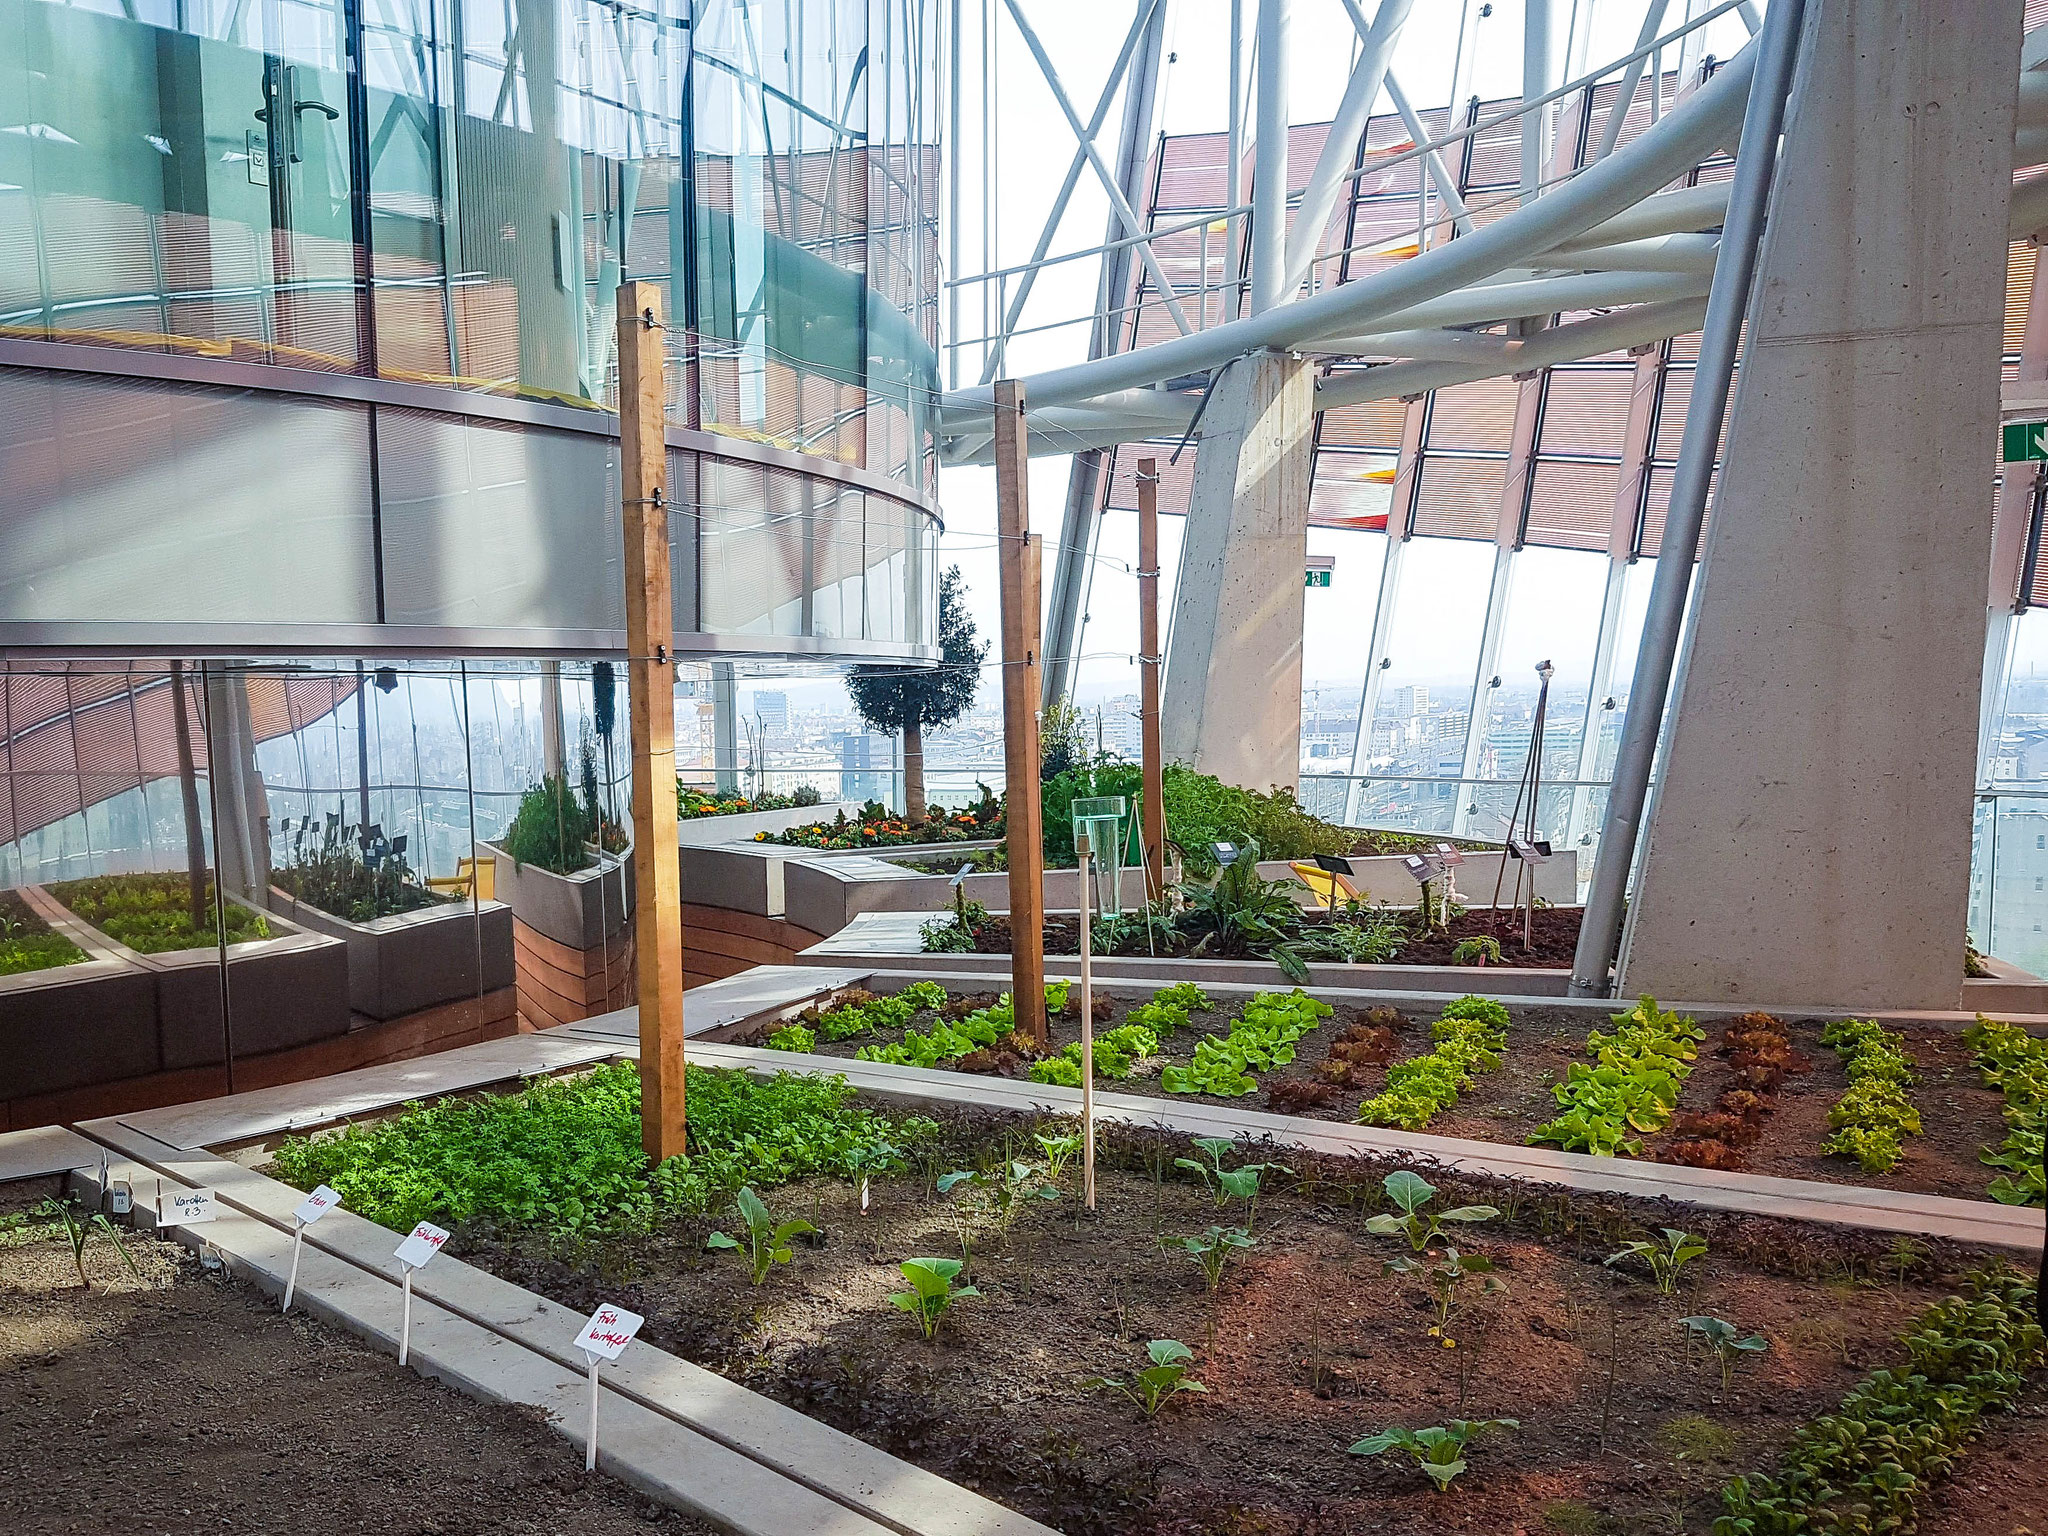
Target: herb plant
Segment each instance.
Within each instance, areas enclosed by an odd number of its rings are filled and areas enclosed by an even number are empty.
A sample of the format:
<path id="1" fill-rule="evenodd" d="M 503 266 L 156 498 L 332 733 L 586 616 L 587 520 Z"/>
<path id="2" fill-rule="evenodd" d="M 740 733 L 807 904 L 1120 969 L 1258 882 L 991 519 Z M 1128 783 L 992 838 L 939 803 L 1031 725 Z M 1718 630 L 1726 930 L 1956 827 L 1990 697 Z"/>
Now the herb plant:
<path id="1" fill-rule="evenodd" d="M 735 1205 L 745 1225 L 745 1243 L 719 1231 L 713 1231 L 705 1242 L 708 1249 L 744 1250 L 749 1260 L 752 1285 L 761 1286 L 774 1265 L 792 1263 L 793 1256 L 792 1239 L 818 1231 L 814 1224 L 800 1218 L 777 1223 L 766 1205 L 750 1187 L 743 1186 L 735 1195 Z"/>
<path id="2" fill-rule="evenodd" d="M 1502 951 L 1498 939 L 1490 936 L 1476 936 L 1463 939 L 1453 946 L 1450 959 L 1454 965 L 1484 967 L 1490 964 L 1497 965 L 1502 961 Z"/>
<path id="3" fill-rule="evenodd" d="M 1647 1266 L 1660 1294 L 1667 1296 L 1675 1295 L 1679 1273 L 1686 1264 L 1704 1255 L 1708 1249 L 1707 1240 L 1676 1229 L 1663 1228 L 1663 1244 L 1641 1240 L 1631 1241 L 1603 1262 L 1609 1267 L 1624 1259 L 1641 1258 Z"/>
<path id="4" fill-rule="evenodd" d="M 1898 1035 L 1872 1020 L 1847 1019 L 1830 1022 L 1822 1031 L 1822 1042 L 1835 1050 L 1849 1078 L 1849 1088 L 1829 1112 L 1830 1135 L 1823 1143 L 1824 1152 L 1854 1158 L 1866 1173 L 1881 1174 L 1892 1170 L 1902 1154 L 1902 1138 L 1921 1133 L 1922 1121 L 1907 1091 L 1917 1081 Z"/>
<path id="5" fill-rule="evenodd" d="M 1351 1455 L 1372 1456 L 1391 1450 L 1405 1451 L 1430 1479 L 1439 1493 L 1446 1491 L 1453 1480 L 1466 1471 L 1465 1446 L 1482 1433 L 1498 1428 L 1519 1428 L 1518 1420 L 1507 1418 L 1472 1421 L 1454 1418 L 1445 1425 L 1414 1430 L 1395 1425 L 1350 1447 Z"/>
<path id="6" fill-rule="evenodd" d="M 1181 1392 L 1206 1393 L 1207 1389 L 1202 1383 L 1189 1377 L 1193 1356 L 1193 1351 L 1179 1340 L 1151 1340 L 1147 1351 L 1150 1364 L 1135 1371 L 1127 1378 L 1092 1378 L 1082 1383 L 1085 1388 L 1120 1391 L 1139 1406 L 1146 1417 L 1155 1416 L 1167 1400 Z"/>
<path id="7" fill-rule="evenodd" d="M 891 1304 L 914 1316 L 926 1341 L 934 1340 L 940 1325 L 958 1301 L 982 1294 L 973 1285 L 959 1286 L 954 1283 L 964 1267 L 960 1260 L 932 1257 L 917 1257 L 902 1262 L 898 1269 L 910 1283 L 910 1290 L 891 1294 Z"/>
<path id="8" fill-rule="evenodd" d="M 1680 1320 L 1690 1339 L 1697 1339 L 1705 1343 L 1720 1365 L 1723 1397 L 1727 1396 L 1731 1388 L 1733 1365 L 1743 1354 L 1762 1353 L 1769 1348 L 1768 1340 L 1760 1334 L 1741 1335 L 1739 1329 L 1725 1320 L 1710 1316 L 1693 1316 Z"/>

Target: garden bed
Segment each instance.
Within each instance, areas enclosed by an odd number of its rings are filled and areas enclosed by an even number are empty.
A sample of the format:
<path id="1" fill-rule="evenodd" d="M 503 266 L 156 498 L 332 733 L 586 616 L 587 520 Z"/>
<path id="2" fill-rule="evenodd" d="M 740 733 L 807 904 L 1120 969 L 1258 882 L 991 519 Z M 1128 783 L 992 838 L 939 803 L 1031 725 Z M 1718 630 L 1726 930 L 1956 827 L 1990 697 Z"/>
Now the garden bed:
<path id="1" fill-rule="evenodd" d="M 1831 1113 L 1851 1088 L 1847 1068 L 1816 1020 L 1793 1018 L 1785 1026 L 1790 1049 L 1806 1066 L 1784 1077 L 1751 1142 L 1727 1166 L 1768 1175 L 1983 1200 L 1998 1174 L 1980 1155 L 2006 1140 L 2005 1095 L 1986 1083 L 1963 1033 L 1933 1023 L 1892 1028 L 1916 1078 L 1906 1095 L 1921 1119 L 1922 1133 L 1901 1137 L 1898 1163 L 1887 1172 L 1866 1171 L 1853 1157 L 1826 1153 Z M 1218 994 L 1215 1007 L 1192 1009 L 1186 1027 L 1163 1035 L 1157 1058 L 1137 1060 L 1131 1078 L 1112 1078 L 1098 1065 L 1097 1086 L 1106 1091 L 1239 1106 L 1342 1122 L 1356 1122 L 1362 1105 L 1386 1091 L 1389 1069 L 1432 1053 L 1435 1009 L 1414 1008 L 1386 1020 L 1345 1004 L 1294 1040 L 1292 1061 L 1251 1072 L 1251 1093 L 1165 1093 L 1166 1071 L 1190 1068 L 1204 1037 L 1223 1040 L 1242 1003 Z M 1515 1005 L 1498 1069 L 1475 1071 L 1453 1101 L 1413 1130 L 1518 1146 L 1562 1113 L 1554 1091 L 1576 1064 L 1589 1065 L 1588 1033 L 1614 1029 L 1607 1019 L 1576 1008 Z M 1681 1148 L 1692 1116 L 1709 1116 L 1738 1085 L 1733 1053 L 1723 1053 L 1722 1023 L 1709 1024 L 1666 1126 L 1640 1135 L 1643 1157 L 1698 1162 Z M 958 1017 L 997 998 L 990 992 L 950 992 L 945 1010 L 919 1012 L 906 1023 L 833 1040 L 814 1017 L 806 1021 L 816 1054 L 845 1057 L 899 1043 L 909 1031 L 928 1037 L 944 1015 Z M 1097 1039 L 1125 1025 L 1155 992 L 1123 982 L 1097 995 Z M 927 1064 L 1028 1076 L 1033 1063 L 1014 1052 L 987 1051 Z M 1050 1054 L 1079 1053 L 1078 987 L 1067 988 L 1068 1013 L 1051 1017 Z M 1387 1032 L 1352 1049 L 1338 1043 L 1377 1028 Z M 744 1043 L 767 1044 L 766 1028 Z"/>
<path id="2" fill-rule="evenodd" d="M 647 1316 L 641 1337 L 1069 1532 L 1238 1536 L 1254 1532 L 1705 1532 L 1735 1475 L 1773 1470 L 1808 1420 L 1830 1413 L 1874 1373 L 1907 1360 L 1900 1337 L 1922 1320 L 1955 1334 L 1961 1314 L 1940 1299 L 1984 1271 L 1982 1258 L 1941 1245 L 1588 1198 L 1426 1172 L 1438 1188 L 1420 1198 L 1399 1167 L 1239 1145 L 1213 1149 L 1134 1129 L 1105 1135 L 1095 1213 L 1080 1208 L 1078 1165 L 1049 1170 L 1039 1138 L 1070 1134 L 1072 1124 L 991 1117 L 883 1122 L 791 1078 L 747 1086 L 692 1069 L 694 1161 L 679 1177 L 638 1160 L 631 1069 L 611 1068 L 504 1100 L 411 1112 L 390 1127 L 281 1149 L 280 1171 L 332 1181 L 351 1205 L 398 1227 L 417 1212 L 457 1226 L 451 1251 L 576 1310 L 604 1298 Z M 2004 1281 L 1982 1299 L 1969 1325 L 2010 1344 L 2003 1395 L 2033 1413 L 2047 1391 L 2026 1288 Z M 1510 1417 L 1472 1440 L 1464 1468 L 1441 1494 L 1405 1454 L 1349 1454 L 1379 1432 Z M 1442 1271 L 1445 1247 L 1388 1231 L 1397 1190 L 1424 1215 L 1446 1213 L 1469 1272 L 1445 1318 L 1427 1273 L 1388 1273 L 1393 1260 Z M 971 1285 L 927 1342 L 899 1302 L 906 1259 L 962 1260 Z M 754 1284 L 745 1254 L 709 1246 L 714 1230 L 746 1237 L 733 1202 L 739 1180 L 758 1187 L 776 1221 L 802 1221 Z M 1099 1377 L 1132 1383 L 1152 1341 L 1179 1341 L 1203 1390 L 1170 1396 L 1155 1417 Z M 1604 1262 L 1671 1224 L 1705 1240 L 1662 1294 L 1641 1258 Z M 1211 1289 L 1179 1239 L 1238 1228 L 1249 1232 Z M 1939 1530 L 1945 1500 L 1983 1480 L 1964 1459 L 1960 1485 L 1930 1477 L 1909 1500 Z M 1721 1318 L 1736 1329 L 1728 1377 L 1684 1319 Z M 1219 1159 L 1238 1193 L 1189 1167 Z M 1266 1163 L 1249 1201 L 1243 1167 Z"/>

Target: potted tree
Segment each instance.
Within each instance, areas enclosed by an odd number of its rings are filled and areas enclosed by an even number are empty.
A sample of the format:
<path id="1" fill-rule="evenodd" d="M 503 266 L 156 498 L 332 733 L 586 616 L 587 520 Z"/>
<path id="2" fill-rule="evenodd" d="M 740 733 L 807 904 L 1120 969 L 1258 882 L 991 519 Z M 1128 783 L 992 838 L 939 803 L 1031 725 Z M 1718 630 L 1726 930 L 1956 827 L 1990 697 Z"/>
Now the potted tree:
<path id="1" fill-rule="evenodd" d="M 868 665 L 855 668 L 847 684 L 857 714 L 874 730 L 902 734 L 904 745 L 906 819 L 916 824 L 927 820 L 923 751 L 923 732 L 953 724 L 971 705 L 978 690 L 979 670 L 988 650 L 964 604 L 959 567 L 947 569 L 940 584 L 938 616 L 940 663 L 932 668 Z"/>

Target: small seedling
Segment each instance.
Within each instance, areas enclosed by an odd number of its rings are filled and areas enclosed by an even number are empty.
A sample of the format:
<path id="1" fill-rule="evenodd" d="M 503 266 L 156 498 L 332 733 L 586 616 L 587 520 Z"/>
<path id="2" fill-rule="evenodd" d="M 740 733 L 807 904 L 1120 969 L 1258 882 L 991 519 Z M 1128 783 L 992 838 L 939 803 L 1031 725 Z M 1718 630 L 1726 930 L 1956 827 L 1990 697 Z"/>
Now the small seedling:
<path id="1" fill-rule="evenodd" d="M 1450 1483 L 1468 1468 L 1464 1456 L 1466 1444 L 1481 1433 L 1498 1427 L 1519 1428 L 1518 1420 L 1508 1418 L 1473 1421 L 1453 1419 L 1446 1425 L 1413 1430 L 1395 1425 L 1350 1447 L 1350 1455 L 1370 1456 L 1394 1449 L 1405 1450 L 1432 1481 L 1438 1492 L 1446 1491 Z"/>
<path id="2" fill-rule="evenodd" d="M 1147 1417 L 1155 1416 L 1168 1398 L 1180 1392 L 1207 1393 L 1207 1387 L 1187 1376 L 1194 1352 L 1179 1340 L 1152 1340 L 1147 1348 L 1151 1364 L 1134 1372 L 1128 1379 L 1095 1377 L 1081 1383 L 1086 1389 L 1117 1389 L 1136 1403 Z"/>
<path id="3" fill-rule="evenodd" d="M 871 1181 L 874 1176 L 902 1166 L 903 1156 L 899 1149 L 884 1140 L 850 1147 L 845 1154 L 844 1164 L 854 1180 L 860 1201 L 860 1209 L 864 1216 L 869 1210 Z"/>
<path id="4" fill-rule="evenodd" d="M 750 1187 L 742 1187 L 735 1198 L 735 1205 L 746 1227 L 744 1243 L 720 1231 L 713 1231 L 706 1240 L 706 1249 L 744 1251 L 749 1259 L 752 1285 L 761 1285 L 775 1264 L 790 1264 L 793 1258 L 791 1239 L 818 1231 L 811 1222 L 798 1218 L 777 1224 L 767 1207 Z"/>
<path id="5" fill-rule="evenodd" d="M 1381 1236 L 1406 1236 L 1414 1252 L 1421 1252 L 1443 1237 L 1443 1222 L 1476 1223 L 1498 1216 L 1498 1209 L 1488 1206 L 1467 1206 L 1436 1213 L 1422 1210 L 1436 1194 L 1435 1188 L 1412 1171 L 1398 1170 L 1383 1180 L 1384 1193 L 1401 1209 L 1402 1215 L 1382 1214 L 1371 1217 L 1366 1224 L 1369 1233 Z"/>
<path id="6" fill-rule="evenodd" d="M 1725 1398 L 1731 1390 L 1733 1365 L 1745 1353 L 1763 1353 L 1769 1347 L 1767 1339 L 1758 1333 L 1741 1338 L 1738 1328 L 1725 1320 L 1710 1316 L 1692 1316 L 1681 1320 L 1689 1339 L 1696 1338 L 1704 1341 L 1721 1366 L 1722 1394 Z"/>
<path id="7" fill-rule="evenodd" d="M 954 1282 L 964 1268 L 960 1260 L 932 1257 L 919 1257 L 903 1261 L 898 1268 L 913 1287 L 909 1291 L 894 1293 L 889 1298 L 894 1306 L 911 1314 L 918 1322 L 926 1341 L 934 1340 L 940 1324 L 958 1301 L 981 1294 L 974 1285 L 956 1286 Z"/>
<path id="8" fill-rule="evenodd" d="M 1256 1242 L 1245 1228 L 1226 1229 L 1213 1224 L 1204 1234 L 1165 1240 L 1168 1249 L 1177 1248 L 1195 1261 L 1203 1271 L 1207 1291 L 1214 1292 L 1218 1289 L 1223 1271 L 1230 1258 L 1256 1246 Z"/>
<path id="9" fill-rule="evenodd" d="M 139 1277 L 140 1272 L 120 1236 L 118 1229 L 100 1212 L 87 1213 L 83 1206 L 51 1197 L 36 1213 L 60 1224 L 73 1249 L 74 1261 L 82 1286 L 90 1292 L 92 1286 L 83 1262 L 83 1252 L 94 1235 L 104 1236 L 116 1249 L 130 1273 Z"/>
<path id="10" fill-rule="evenodd" d="M 1054 1136 L 1037 1133 L 1034 1137 L 1045 1156 L 1047 1177 L 1055 1184 L 1061 1182 L 1065 1166 L 1083 1149 L 1082 1137 L 1077 1131 Z"/>
<path id="11" fill-rule="evenodd" d="M 1175 1166 L 1187 1169 L 1198 1175 L 1218 1206 L 1233 1198 L 1242 1199 L 1249 1205 L 1257 1197 L 1262 1173 L 1269 1169 L 1279 1172 L 1289 1171 L 1279 1164 L 1246 1164 L 1232 1171 L 1223 1168 L 1223 1158 L 1236 1145 L 1230 1138 L 1194 1138 L 1193 1145 L 1207 1157 L 1207 1162 L 1189 1158 L 1175 1158 Z"/>
<path id="12" fill-rule="evenodd" d="M 1502 951 L 1498 940 L 1489 936 L 1476 936 L 1459 941 L 1452 949 L 1451 960 L 1454 965 L 1474 965 L 1482 968 L 1490 964 L 1497 965 L 1502 961 Z"/>
<path id="13" fill-rule="evenodd" d="M 1459 1289 L 1465 1281 L 1476 1276 L 1485 1276 L 1481 1292 L 1487 1295 L 1505 1293 L 1506 1285 L 1495 1275 L 1493 1261 L 1482 1255 L 1463 1256 L 1455 1247 L 1446 1246 L 1430 1263 L 1404 1256 L 1387 1261 L 1385 1273 L 1420 1274 L 1430 1288 L 1437 1319 L 1428 1334 L 1447 1350 L 1458 1346 L 1450 1331 L 1451 1319 L 1458 1302 Z"/>
<path id="14" fill-rule="evenodd" d="M 1675 1295 L 1679 1272 L 1685 1265 L 1708 1252 L 1707 1240 L 1676 1229 L 1663 1228 L 1665 1242 L 1661 1245 L 1654 1242 L 1638 1240 L 1629 1243 L 1603 1262 L 1610 1266 L 1626 1258 L 1640 1257 L 1648 1266 L 1659 1293 L 1666 1296 Z"/>
<path id="15" fill-rule="evenodd" d="M 982 1171 L 957 1170 L 938 1177 L 934 1186 L 943 1196 L 962 1184 L 972 1184 L 981 1191 L 996 1215 L 1000 1229 L 1007 1231 L 1027 1197 L 1056 1202 L 1061 1195 L 1056 1185 L 1041 1180 L 1036 1165 L 1017 1159 L 1008 1159 Z"/>

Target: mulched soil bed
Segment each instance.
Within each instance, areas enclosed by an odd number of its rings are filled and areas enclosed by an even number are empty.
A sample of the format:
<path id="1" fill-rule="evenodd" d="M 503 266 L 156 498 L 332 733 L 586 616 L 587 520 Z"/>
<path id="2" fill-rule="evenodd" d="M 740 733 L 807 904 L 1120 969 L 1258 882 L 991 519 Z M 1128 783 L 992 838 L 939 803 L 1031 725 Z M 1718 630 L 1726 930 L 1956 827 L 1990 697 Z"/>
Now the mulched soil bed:
<path id="1" fill-rule="evenodd" d="M 578 1452 L 528 1411 L 477 1404 L 302 1316 L 281 1317 L 273 1303 L 213 1273 L 184 1248 L 132 1234 L 125 1239 L 143 1275 L 133 1278 L 101 1238 L 87 1250 L 92 1292 L 80 1289 L 68 1242 L 0 1237 L 0 1513 L 0 1529 L 17 1536 L 112 1532 L 271 1531 L 306 1536 L 480 1532 L 621 1536 L 653 1526 L 705 1536 L 712 1531 L 602 1476 L 585 1477 Z"/>
<path id="2" fill-rule="evenodd" d="M 1786 1026 L 1793 1047 L 1811 1068 L 1785 1080 L 1754 1144 L 1743 1149 L 1735 1166 L 1752 1173 L 1980 1199 L 1997 1171 L 1981 1164 L 1980 1151 L 2004 1141 L 2003 1097 L 1983 1084 L 1959 1033 L 1932 1025 L 1903 1026 L 1903 1040 L 1920 1080 L 1910 1093 L 1924 1121 L 1924 1135 L 1906 1138 L 1901 1162 L 1888 1174 L 1867 1174 L 1851 1159 L 1822 1153 L 1829 1111 L 1849 1085 L 1836 1052 L 1820 1043 L 1820 1021 L 1791 1019 Z M 1519 1145 L 1559 1111 L 1552 1089 L 1584 1055 L 1586 1035 L 1597 1024 L 1583 1014 L 1538 1006 L 1513 1009 L 1508 1051 L 1502 1070 L 1479 1075 L 1456 1103 L 1429 1122 L 1426 1133 Z M 1361 1103 L 1385 1087 L 1386 1064 L 1353 1066 L 1351 1086 L 1329 1091 L 1323 1104 L 1321 1068 L 1335 1039 L 1365 1019 L 1364 1011 L 1343 1006 L 1297 1043 L 1294 1064 L 1258 1074 L 1259 1092 L 1239 1098 L 1176 1094 L 1174 1098 L 1352 1122 Z M 1714 1022 L 1678 1105 L 1681 1114 L 1709 1114 L 1733 1081 L 1733 1067 L 1715 1051 L 1723 1026 Z M 1194 1055 L 1198 1030 L 1226 1033 L 1232 1005 L 1193 1014 L 1191 1027 L 1162 1043 L 1166 1060 L 1184 1064 Z M 1406 1015 L 1394 1034 L 1394 1062 L 1428 1052 L 1434 1011 L 1416 1009 Z M 1161 1094 L 1156 1063 L 1129 1080 L 1098 1079 L 1098 1088 L 1121 1093 Z M 815 1046 L 820 1054 L 852 1057 L 862 1045 L 899 1037 L 891 1032 Z M 1078 1014 L 1052 1020 L 1052 1049 L 1079 1040 Z M 1654 1158 L 1682 1138 L 1677 1128 L 1647 1138 L 1646 1155 Z M 1117 999 L 1099 1030 L 1120 1024 L 1133 1004 Z M 929 1029 L 929 1014 L 910 1027 Z M 1478 973 L 1474 990 L 1484 992 L 1484 975 Z M 765 1030 L 745 1043 L 762 1044 Z"/>
<path id="3" fill-rule="evenodd" d="M 458 1233 L 462 1256 L 580 1311 L 603 1296 L 647 1315 L 643 1337 L 1077 1536 L 1335 1536 L 1357 1532 L 1705 1531 L 1730 1475 L 1769 1467 L 1799 1422 L 1828 1411 L 1869 1371 L 1898 1359 L 1895 1337 L 1974 1260 L 1946 1249 L 1918 1254 L 1901 1282 L 1882 1238 L 1522 1193 L 1499 1183 L 1438 1179 L 1444 1206 L 1478 1199 L 1513 1209 L 1460 1235 L 1495 1262 L 1508 1289 L 1458 1314 L 1455 1352 L 1438 1344 L 1421 1284 L 1383 1271 L 1407 1244 L 1363 1231 L 1383 1168 L 1288 1157 L 1296 1172 L 1258 1202 L 1254 1249 L 1207 1295 L 1198 1268 L 1159 1240 L 1243 1219 L 1171 1169 L 1180 1145 L 1132 1132 L 1110 1141 L 1093 1218 L 1078 1209 L 1075 1168 L 1058 1203 L 1029 1200 L 1005 1236 L 989 1214 L 933 1193 L 930 1174 L 879 1181 L 868 1216 L 844 1183 L 800 1183 L 769 1194 L 777 1217 L 806 1216 L 824 1235 L 756 1289 L 736 1256 L 705 1252 L 707 1231 L 731 1220 L 672 1220 L 648 1235 L 554 1244 L 532 1235 Z M 1385 1427 L 1499 1416 L 1521 1420 L 1472 1446 L 1469 1471 L 1443 1496 L 1404 1457 L 1350 1457 L 1347 1446 Z M 888 1300 L 905 1256 L 959 1256 L 966 1237 L 981 1298 L 962 1302 L 931 1346 Z M 1712 1242 L 1670 1299 L 1600 1263 L 1623 1240 L 1665 1221 L 1687 1226 Z M 1156 1338 L 1185 1341 L 1207 1394 L 1176 1397 L 1153 1419 L 1085 1378 L 1128 1374 Z M 1679 1318 L 1718 1315 L 1770 1339 L 1769 1352 L 1743 1361 L 1725 1400 L 1716 1366 L 1687 1351 Z M 2000 1483 L 2006 1463 L 1986 1459 L 1975 1482 Z M 2023 1452 L 2039 1438 L 2030 1420 L 2011 1443 Z M 2019 1508 L 2001 1486 L 1982 1509 Z M 1032 1152 L 1025 1125 L 1010 1122 L 1014 1147 Z M 2006 1525 L 1948 1525 L 1945 1531 L 2004 1532 Z"/>

